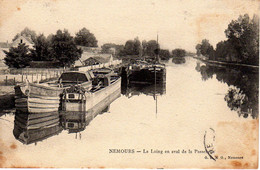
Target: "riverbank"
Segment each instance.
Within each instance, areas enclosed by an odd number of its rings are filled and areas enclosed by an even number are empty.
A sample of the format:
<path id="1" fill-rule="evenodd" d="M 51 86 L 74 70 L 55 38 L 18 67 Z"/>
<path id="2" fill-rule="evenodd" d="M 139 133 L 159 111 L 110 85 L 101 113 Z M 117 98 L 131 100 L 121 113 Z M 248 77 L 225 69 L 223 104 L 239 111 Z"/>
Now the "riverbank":
<path id="1" fill-rule="evenodd" d="M 253 70 L 254 71 L 259 71 L 259 66 L 246 64 L 238 63 L 229 62 L 217 61 L 212 60 L 204 59 L 197 57 L 192 57 L 194 58 L 201 61 L 206 63 L 219 65 L 223 66 L 234 67 L 240 67 L 249 68 Z"/>

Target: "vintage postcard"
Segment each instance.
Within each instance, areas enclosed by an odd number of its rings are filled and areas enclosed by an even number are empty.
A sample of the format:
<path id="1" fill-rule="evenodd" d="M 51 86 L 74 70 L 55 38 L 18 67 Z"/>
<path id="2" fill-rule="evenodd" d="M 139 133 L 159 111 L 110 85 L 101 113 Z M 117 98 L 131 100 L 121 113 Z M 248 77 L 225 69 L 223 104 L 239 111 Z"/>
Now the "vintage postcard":
<path id="1" fill-rule="evenodd" d="M 204 169 L 257 169 L 259 153 L 259 4 L 258 0 L 85 0 L 0 0 L 0 168 L 111 168 L 122 169 L 126 168 L 165 169 L 191 168 Z"/>

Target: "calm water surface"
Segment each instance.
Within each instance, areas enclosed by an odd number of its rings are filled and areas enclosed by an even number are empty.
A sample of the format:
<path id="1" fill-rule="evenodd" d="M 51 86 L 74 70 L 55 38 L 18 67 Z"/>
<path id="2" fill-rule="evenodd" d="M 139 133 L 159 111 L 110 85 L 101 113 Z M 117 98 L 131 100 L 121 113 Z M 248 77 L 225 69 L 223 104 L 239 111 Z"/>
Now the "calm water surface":
<path id="1" fill-rule="evenodd" d="M 6 146 L 6 152 L 3 153 L 6 158 L 5 163 L 8 167 L 14 164 L 23 166 L 72 167 L 78 166 L 87 167 L 101 167 L 105 165 L 109 167 L 120 167 L 120 165 L 129 165 L 131 168 L 131 162 L 135 162 L 137 167 L 145 164 L 147 158 L 155 159 L 162 162 L 173 158 L 173 155 L 167 156 L 158 156 L 158 154 L 150 154 L 145 157 L 137 154 L 113 154 L 109 153 L 109 149 L 133 149 L 137 150 L 150 149 L 192 149 L 205 150 L 202 141 L 205 130 L 209 128 L 214 128 L 219 121 L 250 121 L 258 116 L 258 74 L 252 73 L 244 73 L 240 71 L 207 65 L 191 58 L 186 58 L 186 62 L 182 64 L 167 63 L 167 71 L 166 84 L 162 85 L 142 87 L 138 86 L 122 87 L 121 96 L 111 103 L 109 109 L 101 115 L 98 115 L 83 131 L 76 133 L 69 133 L 65 129 L 57 135 L 48 138 L 35 144 L 25 145 L 15 139 L 13 135 L 14 121 L 14 115 L 8 114 L 0 117 L 1 139 L 2 146 Z M 175 154 L 173 164 L 176 165 L 184 158 Z M 186 158 L 191 161 L 197 159 L 197 156 L 203 157 L 206 155 L 204 154 L 195 156 L 187 156 Z M 155 162 L 147 162 L 147 165 L 152 167 Z M 209 163 L 205 160 L 205 164 Z"/>

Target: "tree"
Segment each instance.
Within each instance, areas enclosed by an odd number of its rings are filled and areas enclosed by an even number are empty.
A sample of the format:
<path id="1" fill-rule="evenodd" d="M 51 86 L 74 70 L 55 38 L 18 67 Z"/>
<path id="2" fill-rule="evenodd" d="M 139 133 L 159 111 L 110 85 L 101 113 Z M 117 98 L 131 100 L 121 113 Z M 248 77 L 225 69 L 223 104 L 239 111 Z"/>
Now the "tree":
<path id="1" fill-rule="evenodd" d="M 126 41 L 125 45 L 123 50 L 120 50 L 119 55 L 123 56 L 126 55 L 138 55 L 143 56 L 147 55 L 153 57 L 158 54 L 156 54 L 157 52 L 159 55 L 160 50 L 159 49 L 160 47 L 155 40 L 151 40 L 147 42 L 145 41 L 147 40 L 143 40 L 142 43 L 140 41 L 137 36 L 134 40 L 130 40 Z"/>
<path id="2" fill-rule="evenodd" d="M 109 51 L 111 48 L 115 48 L 116 46 L 116 44 L 112 43 L 106 43 L 102 45 L 101 48 L 101 52 L 104 53 L 109 53 Z"/>
<path id="3" fill-rule="evenodd" d="M 228 27 L 225 31 L 226 36 L 228 40 L 232 45 L 236 52 L 234 55 L 236 55 L 236 59 L 237 58 L 242 61 L 240 62 L 254 64 L 258 65 L 259 57 L 258 59 L 259 51 L 259 18 L 256 14 L 251 20 L 247 13 L 243 16 L 238 16 L 240 17 L 236 20 L 232 20 Z"/>
<path id="4" fill-rule="evenodd" d="M 54 35 L 55 34 L 49 34 L 46 39 L 48 43 L 51 43 L 52 39 Z"/>
<path id="5" fill-rule="evenodd" d="M 207 56 L 211 53 L 209 52 L 212 51 L 213 47 L 209 42 L 209 40 L 205 39 L 202 40 L 202 41 L 200 50 L 202 55 Z"/>
<path id="6" fill-rule="evenodd" d="M 219 42 L 216 46 L 216 50 L 215 54 L 216 60 L 221 61 L 231 61 L 235 59 L 234 56 L 237 56 L 236 51 L 233 46 L 230 42 L 231 41 L 223 41 Z"/>
<path id="7" fill-rule="evenodd" d="M 33 60 L 32 59 L 29 53 L 29 48 L 23 43 L 24 44 L 19 44 L 18 47 L 12 47 L 9 49 L 9 53 L 8 51 L 4 51 L 4 52 L 6 55 L 5 59 L 4 57 L 5 64 L 12 68 L 23 68 L 29 65 L 29 62 Z"/>
<path id="8" fill-rule="evenodd" d="M 75 63 L 75 61 L 79 59 L 82 53 L 82 50 L 77 48 L 72 36 L 71 36 L 67 30 L 64 30 L 63 32 L 60 30 L 58 30 L 56 34 L 52 37 L 51 44 L 53 60 L 55 60 L 59 62 L 60 64 L 60 66 L 67 67 L 68 67 Z"/>
<path id="9" fill-rule="evenodd" d="M 207 57 L 208 58 L 212 60 L 214 60 L 215 56 L 214 52 L 215 53 L 213 46 L 209 43 L 209 40 L 205 39 L 203 39 L 201 43 L 202 44 L 197 44 L 196 46 L 197 54 L 198 56 L 202 55 Z"/>
<path id="10" fill-rule="evenodd" d="M 95 35 L 94 37 L 94 34 L 90 33 L 89 29 L 88 31 L 85 27 L 81 29 L 81 31 L 80 29 L 78 33 L 76 33 L 76 35 L 74 39 L 74 40 L 77 46 L 78 45 L 89 47 L 95 47 L 99 46 L 97 44 L 98 40 L 97 42 Z"/>
<path id="11" fill-rule="evenodd" d="M 187 52 L 183 49 L 181 49 L 177 48 L 179 49 L 174 49 L 172 52 L 172 56 L 175 57 L 185 57 L 186 53 Z"/>
<path id="12" fill-rule="evenodd" d="M 105 43 L 107 44 L 103 44 L 101 47 L 101 52 L 104 53 L 111 53 L 111 48 L 115 48 L 115 55 L 118 56 L 120 52 L 120 51 L 124 49 L 124 46 L 123 45 L 119 45 L 112 43 Z"/>
<path id="13" fill-rule="evenodd" d="M 36 32 L 32 30 L 27 27 L 25 27 L 24 30 L 21 31 L 20 34 L 19 33 L 15 35 L 15 37 L 11 40 L 14 41 L 19 37 L 19 35 L 26 35 L 24 36 L 28 37 L 35 43 L 37 36 Z"/>
<path id="14" fill-rule="evenodd" d="M 167 60 L 168 61 L 170 57 L 170 53 L 169 50 L 163 49 L 161 49 L 159 53 L 159 57 L 163 60 Z"/>
<path id="15" fill-rule="evenodd" d="M 201 56 L 201 44 L 197 44 L 195 48 L 196 48 L 196 52 L 197 56 Z"/>
<path id="16" fill-rule="evenodd" d="M 147 42 L 148 41 L 144 40 L 142 42 L 142 55 L 144 56 L 146 54 L 147 48 Z"/>
<path id="17" fill-rule="evenodd" d="M 121 53 L 121 54 L 130 55 L 139 55 L 141 52 L 141 43 L 138 38 L 137 36 L 134 40 L 130 40 L 126 41 L 124 48 L 123 52 L 122 50 Z"/>
<path id="18" fill-rule="evenodd" d="M 34 44 L 34 49 L 31 49 L 31 54 L 33 61 L 47 61 L 51 60 L 51 50 L 50 43 L 47 39 L 42 33 L 41 35 L 37 36 L 36 40 Z"/>
<path id="19" fill-rule="evenodd" d="M 139 55 L 141 52 L 141 43 L 139 39 L 138 38 L 137 36 L 134 40 L 133 49 L 133 54 L 135 55 Z"/>
<path id="20" fill-rule="evenodd" d="M 160 45 L 156 43 L 158 42 L 155 40 L 151 40 L 147 42 L 146 46 L 145 55 L 151 56 L 155 56 L 156 54 L 155 55 L 155 50 L 159 49 L 160 47 Z"/>
<path id="21" fill-rule="evenodd" d="M 124 53 L 127 55 L 135 55 L 133 54 L 134 48 L 134 41 L 133 40 L 130 40 L 126 41 L 124 49 Z"/>

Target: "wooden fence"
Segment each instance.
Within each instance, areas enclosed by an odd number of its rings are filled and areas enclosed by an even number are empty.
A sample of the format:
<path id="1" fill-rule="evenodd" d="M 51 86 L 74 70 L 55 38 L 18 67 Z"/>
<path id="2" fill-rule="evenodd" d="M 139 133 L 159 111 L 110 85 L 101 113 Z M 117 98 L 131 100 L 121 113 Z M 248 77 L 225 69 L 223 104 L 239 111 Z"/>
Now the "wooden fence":
<path id="1" fill-rule="evenodd" d="M 17 83 L 25 82 L 26 81 L 39 83 L 40 82 L 46 81 L 57 78 L 66 70 L 60 69 L 30 69 L 24 68 L 26 69 L 13 69 L 9 72 L 13 74 L 4 74 L 0 75 L 0 85 L 14 85 Z"/>

